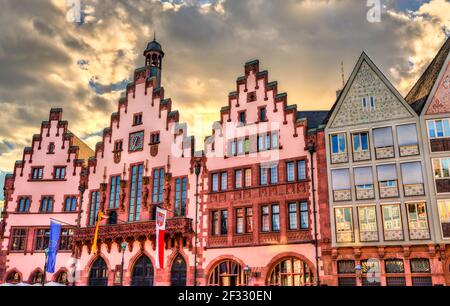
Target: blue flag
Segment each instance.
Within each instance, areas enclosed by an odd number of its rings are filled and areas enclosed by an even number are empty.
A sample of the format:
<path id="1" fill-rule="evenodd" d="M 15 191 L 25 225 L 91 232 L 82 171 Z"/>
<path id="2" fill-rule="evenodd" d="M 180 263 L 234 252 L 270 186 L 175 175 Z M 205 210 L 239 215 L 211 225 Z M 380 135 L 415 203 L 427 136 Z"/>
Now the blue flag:
<path id="1" fill-rule="evenodd" d="M 46 272 L 50 273 L 54 273 L 55 271 L 56 258 L 61 230 L 61 225 L 52 221 L 51 223 L 50 230 L 49 245 L 49 249 L 47 263 L 47 267 Z"/>

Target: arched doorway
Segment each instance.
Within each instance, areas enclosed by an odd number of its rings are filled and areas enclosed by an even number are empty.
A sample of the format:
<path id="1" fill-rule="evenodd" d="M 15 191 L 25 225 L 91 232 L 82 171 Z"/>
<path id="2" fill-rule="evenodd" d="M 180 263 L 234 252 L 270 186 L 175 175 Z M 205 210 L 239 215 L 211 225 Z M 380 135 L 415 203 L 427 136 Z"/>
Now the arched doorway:
<path id="1" fill-rule="evenodd" d="M 13 271 L 9 273 L 6 278 L 6 283 L 15 284 L 19 283 L 21 282 L 21 278 L 19 273 L 17 271 Z"/>
<path id="2" fill-rule="evenodd" d="M 181 287 L 186 286 L 186 263 L 182 255 L 180 254 L 179 253 L 173 262 L 171 272 L 171 284 L 172 286 Z"/>
<path id="3" fill-rule="evenodd" d="M 154 269 L 152 264 L 150 260 L 147 256 L 143 255 L 142 256 L 138 258 L 134 266 L 132 276 L 132 286 L 153 286 L 154 278 Z"/>
<path id="4" fill-rule="evenodd" d="M 107 286 L 108 284 L 108 268 L 103 258 L 99 257 L 94 263 L 91 268 L 89 275 L 89 286 Z"/>
<path id="5" fill-rule="evenodd" d="M 30 276 L 29 283 L 32 284 L 42 284 L 44 276 L 42 271 L 39 270 L 37 271 L 36 271 Z"/>
<path id="6" fill-rule="evenodd" d="M 303 261 L 295 257 L 288 257 L 280 260 L 274 265 L 268 275 L 268 285 L 273 286 L 308 286 L 314 284 L 314 278 L 312 269 Z"/>
<path id="7" fill-rule="evenodd" d="M 208 285 L 213 286 L 245 286 L 245 274 L 243 269 L 241 265 L 235 261 L 227 259 L 229 260 L 224 260 L 217 263 L 211 271 L 208 278 Z"/>

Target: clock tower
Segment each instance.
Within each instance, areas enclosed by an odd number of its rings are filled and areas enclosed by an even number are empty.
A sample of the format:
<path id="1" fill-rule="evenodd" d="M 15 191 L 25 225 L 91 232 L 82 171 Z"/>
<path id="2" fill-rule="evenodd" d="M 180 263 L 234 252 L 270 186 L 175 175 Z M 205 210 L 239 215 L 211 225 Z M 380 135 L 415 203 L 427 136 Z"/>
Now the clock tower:
<path id="1" fill-rule="evenodd" d="M 158 87 L 162 86 L 161 85 L 162 60 L 164 56 L 164 53 L 162 49 L 161 44 L 156 41 L 156 37 L 154 35 L 154 39 L 148 44 L 146 49 L 143 54 L 145 58 L 145 66 L 150 68 L 150 77 L 156 77 Z"/>

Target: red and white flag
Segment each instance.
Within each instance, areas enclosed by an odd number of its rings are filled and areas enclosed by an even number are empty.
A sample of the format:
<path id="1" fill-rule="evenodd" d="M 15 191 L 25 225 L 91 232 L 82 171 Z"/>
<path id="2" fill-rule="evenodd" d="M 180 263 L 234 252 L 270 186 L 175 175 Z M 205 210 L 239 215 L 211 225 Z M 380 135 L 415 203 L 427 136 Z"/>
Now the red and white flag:
<path id="1" fill-rule="evenodd" d="M 166 228 L 166 221 L 167 211 L 158 207 L 157 206 L 156 213 L 156 265 L 157 269 L 164 269 L 164 239 Z"/>

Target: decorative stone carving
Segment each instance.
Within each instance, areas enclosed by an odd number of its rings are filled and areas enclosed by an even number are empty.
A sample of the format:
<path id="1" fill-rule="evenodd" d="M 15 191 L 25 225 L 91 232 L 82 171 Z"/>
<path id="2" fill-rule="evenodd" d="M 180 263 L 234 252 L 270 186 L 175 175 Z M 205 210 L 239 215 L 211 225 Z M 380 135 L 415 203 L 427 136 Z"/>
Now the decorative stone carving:
<path id="1" fill-rule="evenodd" d="M 418 145 L 410 145 L 408 146 L 400 146 L 400 156 L 403 157 L 411 156 L 415 156 L 420 154 L 419 147 Z"/>
<path id="2" fill-rule="evenodd" d="M 361 151 L 355 152 L 353 153 L 353 157 L 355 162 L 362 161 L 371 160 L 370 151 L 366 150 L 367 151 Z"/>
<path id="3" fill-rule="evenodd" d="M 413 240 L 426 240 L 431 238 L 430 235 L 429 230 L 427 229 L 410 229 L 410 239 Z"/>
<path id="4" fill-rule="evenodd" d="M 378 235 L 378 231 L 360 231 L 360 241 L 363 242 L 374 242 L 379 240 Z"/>
<path id="5" fill-rule="evenodd" d="M 379 159 L 385 159 L 394 158 L 395 156 L 394 147 L 392 146 L 388 147 L 375 148 L 376 154 L 376 158 Z"/>
<path id="6" fill-rule="evenodd" d="M 350 201 L 352 198 L 351 194 L 351 190 L 336 190 L 338 191 L 333 191 L 334 197 L 334 201 L 338 202 L 339 201 Z"/>
<path id="7" fill-rule="evenodd" d="M 348 161 L 348 154 L 346 153 L 340 153 L 338 154 L 332 154 L 332 163 L 334 164 L 343 163 L 347 163 Z"/>
<path id="8" fill-rule="evenodd" d="M 385 230 L 384 233 L 384 239 L 387 241 L 400 241 L 404 239 L 403 235 L 403 231 L 401 230 Z"/>
<path id="9" fill-rule="evenodd" d="M 356 191 L 357 200 L 375 199 L 375 193 L 373 188 L 357 188 Z"/>
<path id="10" fill-rule="evenodd" d="M 424 188 L 424 184 L 411 184 L 407 185 L 404 185 L 404 192 L 405 196 L 420 196 L 425 194 Z"/>
<path id="11" fill-rule="evenodd" d="M 354 242 L 354 233 L 352 232 L 338 232 L 337 235 L 337 242 L 340 243 L 345 243 Z"/>
<path id="12" fill-rule="evenodd" d="M 399 197 L 399 192 L 397 187 L 380 187 L 380 198 L 388 198 Z"/>

